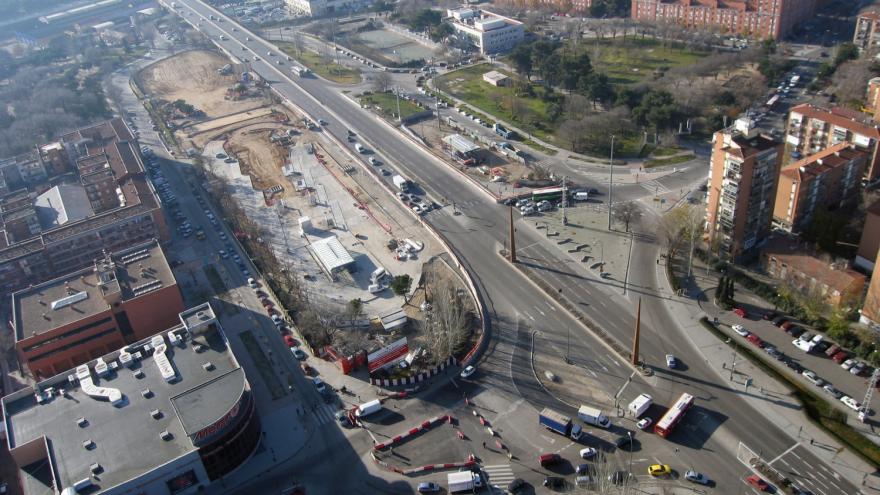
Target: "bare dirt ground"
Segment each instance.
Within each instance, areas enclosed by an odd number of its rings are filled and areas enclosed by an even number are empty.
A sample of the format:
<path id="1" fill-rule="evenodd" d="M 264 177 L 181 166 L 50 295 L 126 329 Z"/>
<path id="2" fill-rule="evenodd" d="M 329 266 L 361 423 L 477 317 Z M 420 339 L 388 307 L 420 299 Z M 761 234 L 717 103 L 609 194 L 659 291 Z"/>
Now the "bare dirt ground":
<path id="1" fill-rule="evenodd" d="M 226 90 L 238 81 L 239 77 L 234 73 L 227 75 L 219 75 L 216 70 L 228 64 L 228 60 L 218 53 L 201 50 L 194 50 L 181 53 L 145 68 L 140 75 L 144 90 L 149 94 L 170 101 L 181 99 L 203 111 L 208 118 L 212 118 L 263 106 L 265 102 L 262 98 L 247 98 L 239 100 L 224 99 Z"/>
<path id="2" fill-rule="evenodd" d="M 291 126 L 279 123 L 255 123 L 238 129 L 230 134 L 227 144 L 227 149 L 235 155 L 241 163 L 242 174 L 250 175 L 255 188 L 264 189 L 274 185 L 286 183 L 281 172 L 281 168 L 287 156 L 287 148 L 270 143 L 270 137 L 273 133 L 278 134 L 285 133 Z"/>

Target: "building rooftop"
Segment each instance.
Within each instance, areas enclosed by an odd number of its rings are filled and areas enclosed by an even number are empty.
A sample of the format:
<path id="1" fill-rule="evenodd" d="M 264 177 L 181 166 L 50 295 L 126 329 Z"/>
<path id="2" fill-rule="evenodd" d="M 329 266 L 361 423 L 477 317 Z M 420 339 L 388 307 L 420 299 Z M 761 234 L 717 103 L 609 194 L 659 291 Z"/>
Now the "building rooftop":
<path id="1" fill-rule="evenodd" d="M 73 221 L 84 219 L 93 214 L 90 202 L 83 187 L 78 184 L 59 184 L 38 196 L 34 202 L 41 225 L 44 229 L 60 226 Z"/>
<path id="2" fill-rule="evenodd" d="M 493 70 L 483 74 L 483 79 L 487 81 L 492 81 L 496 82 L 508 79 L 508 76 L 500 72 Z"/>
<path id="3" fill-rule="evenodd" d="M 856 133 L 869 137 L 880 139 L 880 130 L 875 122 L 868 115 L 839 107 L 834 107 L 830 110 L 810 104 L 803 104 L 793 107 L 789 113 L 797 113 L 809 118 L 816 119 L 841 127 L 848 129 Z"/>
<path id="4" fill-rule="evenodd" d="M 800 182 L 811 180 L 811 178 L 843 165 L 858 157 L 867 157 L 866 153 L 862 151 L 854 149 L 850 143 L 846 142 L 841 142 L 791 164 L 782 170 L 781 174 Z"/>
<path id="5" fill-rule="evenodd" d="M 863 12 L 858 15 L 859 16 L 857 17 L 870 19 L 874 21 L 880 21 L 880 12 L 879 12 L 875 10 L 868 10 L 864 12 Z"/>
<path id="6" fill-rule="evenodd" d="M 209 305 L 205 304 L 195 309 L 208 314 L 208 324 L 191 333 L 183 324 L 157 335 L 166 346 L 165 355 L 171 363 L 172 382 L 165 376 L 154 351 L 154 337 L 126 347 L 87 364 L 88 376 L 81 374 L 82 367 L 52 378 L 3 398 L 2 403 L 11 453 L 15 459 L 18 454 L 16 448 L 29 449 L 28 442 L 38 441 L 54 462 L 58 491 L 90 476 L 90 466 L 95 462 L 102 468 L 96 482 L 100 490 L 105 490 L 139 476 L 196 449 L 191 436 L 199 431 L 198 426 L 214 424 L 235 406 L 247 387 L 246 379 Z M 52 472 L 28 467 L 20 472 L 25 494 L 48 493 Z M 171 341 L 171 334 L 178 339 L 176 344 Z"/>
<path id="7" fill-rule="evenodd" d="M 795 242 L 783 237 L 776 237 L 765 246 L 764 253 L 767 258 L 773 258 L 809 278 L 826 285 L 832 290 L 845 294 L 855 283 L 864 283 L 865 277 L 864 275 L 851 269 L 847 266 L 838 266 L 818 258 L 800 247 Z"/>
<path id="8" fill-rule="evenodd" d="M 106 299 L 109 294 L 120 293 L 123 302 L 155 290 L 177 284 L 172 272 L 157 241 L 152 241 L 126 250 L 110 254 L 108 258 L 97 261 L 95 265 L 17 292 L 12 294 L 13 322 L 17 341 L 78 321 L 108 309 L 110 305 Z"/>
<path id="9" fill-rule="evenodd" d="M 479 150 L 479 147 L 470 140 L 459 134 L 453 134 L 442 137 L 442 141 L 449 146 L 459 153 L 466 154 Z"/>
<path id="10" fill-rule="evenodd" d="M 729 136 L 728 146 L 726 148 L 727 151 L 742 158 L 746 158 L 777 147 L 781 144 L 774 140 L 759 134 L 751 136 L 736 132 Z"/>
<path id="11" fill-rule="evenodd" d="M 350 254 L 335 235 L 311 243 L 310 247 L 327 272 L 331 273 L 354 262 L 354 260 Z"/>

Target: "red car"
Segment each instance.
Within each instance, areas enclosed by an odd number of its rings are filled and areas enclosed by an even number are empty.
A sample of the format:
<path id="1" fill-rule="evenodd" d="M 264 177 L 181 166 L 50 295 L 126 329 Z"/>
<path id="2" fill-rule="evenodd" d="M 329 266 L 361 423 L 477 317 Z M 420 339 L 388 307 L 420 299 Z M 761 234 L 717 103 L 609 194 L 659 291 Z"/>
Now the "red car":
<path id="1" fill-rule="evenodd" d="M 314 369 L 314 368 L 305 363 L 301 363 L 301 367 L 303 371 L 306 376 L 314 376 L 316 373 Z"/>
<path id="2" fill-rule="evenodd" d="M 754 345 L 758 347 L 763 348 L 765 344 L 762 340 L 761 338 L 754 334 L 750 334 L 747 338 L 748 341 Z"/>
<path id="3" fill-rule="evenodd" d="M 783 330 L 787 330 L 793 326 L 794 324 L 790 321 L 785 321 L 781 323 L 780 328 Z"/>
<path id="4" fill-rule="evenodd" d="M 734 309 L 734 313 L 741 317 L 742 318 L 747 318 L 748 314 L 745 309 L 739 307 Z"/>
<path id="5" fill-rule="evenodd" d="M 298 345 L 295 339 L 290 335 L 284 335 L 284 339 L 285 343 L 288 347 L 294 347 Z"/>
<path id="6" fill-rule="evenodd" d="M 746 478 L 746 482 L 751 486 L 758 489 L 758 490 L 766 492 L 770 490 L 770 485 L 760 477 L 756 475 L 751 475 Z"/>

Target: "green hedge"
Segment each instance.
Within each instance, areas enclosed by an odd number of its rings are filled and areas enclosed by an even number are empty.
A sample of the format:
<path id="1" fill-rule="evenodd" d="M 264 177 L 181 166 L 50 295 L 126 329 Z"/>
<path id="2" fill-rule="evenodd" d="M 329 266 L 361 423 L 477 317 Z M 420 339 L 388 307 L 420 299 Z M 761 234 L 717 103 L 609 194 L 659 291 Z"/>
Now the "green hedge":
<path id="1" fill-rule="evenodd" d="M 800 382 L 793 380 L 770 365 L 750 348 L 743 346 L 737 346 L 737 351 L 744 356 L 753 364 L 760 368 L 772 377 L 789 385 L 793 390 L 793 395 L 802 402 L 808 418 L 853 451 L 867 462 L 876 468 L 880 468 L 880 446 L 872 442 L 847 424 L 847 415 L 834 407 L 827 401 L 805 387 Z M 730 337 L 711 324 L 706 316 L 699 321 L 711 333 L 726 343 Z"/>

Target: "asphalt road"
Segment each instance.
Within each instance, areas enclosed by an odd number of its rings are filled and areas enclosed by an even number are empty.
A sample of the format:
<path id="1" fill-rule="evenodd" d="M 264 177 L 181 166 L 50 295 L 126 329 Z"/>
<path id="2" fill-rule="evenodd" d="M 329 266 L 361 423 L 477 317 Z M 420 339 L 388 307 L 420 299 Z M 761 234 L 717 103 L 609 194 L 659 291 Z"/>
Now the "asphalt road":
<path id="1" fill-rule="evenodd" d="M 491 316 L 493 339 L 487 358 L 489 365 L 511 377 L 507 384 L 503 374 L 485 377 L 494 385 L 514 390 L 535 406 L 552 405 L 565 409 L 531 378 L 521 356 L 524 337 L 522 325 L 565 340 L 569 328 L 576 333 L 575 340 L 603 355 L 608 353 L 563 310 L 542 310 L 550 301 L 497 254 L 507 238 L 507 212 L 484 196 L 479 190 L 387 126 L 317 78 L 310 77 L 293 80 L 281 76 L 291 69 L 286 61 L 282 66 L 272 62 L 282 55 L 257 38 L 247 43 L 240 27 L 232 32 L 233 22 L 212 23 L 207 16 L 218 13 L 193 0 L 177 2 L 193 8 L 207 20 L 198 27 L 232 54 L 243 53 L 241 42 L 249 46 L 248 54 L 259 53 L 261 61 L 251 63 L 253 70 L 267 78 L 274 89 L 313 116 L 329 122 L 323 129 L 343 142 L 347 128 L 355 131 L 366 146 L 382 151 L 402 173 L 417 181 L 432 197 L 454 201 L 462 214 L 454 216 L 447 207 L 429 214 L 427 219 L 450 243 L 472 275 Z M 644 239 L 634 245 L 630 282 L 637 288 L 629 294 L 643 294 L 642 355 L 647 363 L 658 366 L 656 380 L 639 386 L 652 389 L 660 402 L 670 403 L 684 390 L 697 395 L 697 411 L 668 442 L 659 442 L 657 447 L 680 459 L 693 458 L 693 466 L 707 472 L 722 485 L 733 486 L 743 477 L 744 468 L 732 457 L 739 440 L 770 458 L 783 453 L 795 443 L 740 400 L 741 392 L 729 389 L 704 363 L 687 358 L 698 353 L 679 333 L 655 288 L 657 246 Z M 563 296 L 586 304 L 582 311 L 624 345 L 629 345 L 634 324 L 632 303 L 613 293 L 619 288 L 585 273 L 519 220 L 516 240 L 521 252 L 532 259 L 538 274 L 552 286 L 563 288 Z M 664 353 L 675 352 L 686 365 L 679 371 L 662 370 Z M 805 451 L 798 467 L 808 472 L 821 463 Z M 854 493 L 855 488 L 838 480 L 842 490 L 825 493 Z M 216 41 L 220 31 L 232 40 Z M 198 23 L 197 15 L 183 17 Z M 540 318 L 529 308 L 540 308 Z"/>

